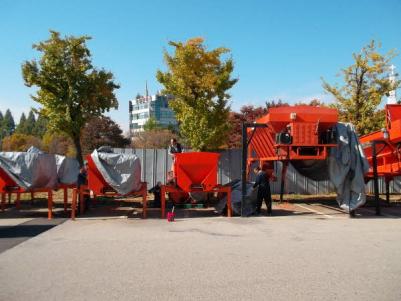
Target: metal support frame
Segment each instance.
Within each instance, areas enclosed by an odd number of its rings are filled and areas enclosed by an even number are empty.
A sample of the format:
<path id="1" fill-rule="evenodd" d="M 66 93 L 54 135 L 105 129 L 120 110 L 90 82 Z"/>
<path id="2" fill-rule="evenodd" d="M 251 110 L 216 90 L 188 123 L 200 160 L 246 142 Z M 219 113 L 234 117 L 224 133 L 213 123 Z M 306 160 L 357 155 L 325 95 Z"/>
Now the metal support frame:
<path id="1" fill-rule="evenodd" d="M 161 188 L 161 218 L 165 218 L 166 212 L 166 193 L 173 192 L 189 192 L 187 193 L 196 192 L 204 192 L 209 193 L 207 192 L 216 193 L 226 193 L 227 197 L 227 217 L 232 217 L 233 213 L 232 209 L 231 194 L 231 187 L 227 186 L 218 185 L 209 190 L 197 189 L 193 189 L 190 191 L 185 191 L 174 185 L 162 185 Z"/>
<path id="2" fill-rule="evenodd" d="M 385 177 L 385 181 L 386 197 L 386 202 L 389 207 L 390 205 L 390 184 L 391 178 Z"/>
<path id="3" fill-rule="evenodd" d="M 84 196 L 90 196 L 91 188 L 86 185 L 81 185 L 81 188 L 74 188 L 72 192 L 71 213 L 71 219 L 75 221 L 77 206 L 81 215 L 84 214 L 85 208 L 85 201 Z M 141 187 L 138 191 L 134 191 L 123 197 L 127 196 L 134 197 L 142 196 L 142 203 L 143 209 L 142 216 L 144 219 L 147 218 L 147 182 L 141 182 Z M 102 194 L 94 195 L 94 200 L 98 196 L 107 196 L 118 197 L 123 196 L 117 193 L 111 193 L 109 194 Z"/>
<path id="4" fill-rule="evenodd" d="M 376 215 L 381 215 L 381 210 L 379 194 L 378 174 L 377 165 L 377 156 L 378 154 L 376 149 L 376 145 L 378 144 L 382 144 L 386 145 L 387 144 L 385 141 L 381 140 L 375 140 L 373 141 L 372 142 L 372 157 L 373 171 L 374 191 L 375 199 L 376 211 Z"/>
<path id="5" fill-rule="evenodd" d="M 285 184 L 286 174 L 287 172 L 289 161 L 282 161 L 282 169 L 281 176 L 280 193 L 280 203 L 284 202 L 283 201 L 283 199 Z"/>
<path id="6" fill-rule="evenodd" d="M 246 191 L 247 171 L 247 167 L 248 147 L 252 139 L 252 135 L 250 138 L 248 142 L 247 131 L 248 128 L 252 128 L 255 130 L 258 128 L 267 128 L 267 124 L 255 123 L 251 123 L 245 122 L 243 123 L 242 124 L 242 171 L 241 178 L 242 184 L 241 205 L 241 216 L 244 217 L 244 206 L 246 195 Z"/>
<path id="7" fill-rule="evenodd" d="M 6 208 L 6 195 L 8 195 L 9 201 L 9 206 L 11 203 L 11 198 L 12 194 L 16 194 L 15 202 L 15 206 L 17 210 L 20 210 L 21 206 L 21 194 L 26 193 L 30 193 L 32 197 L 32 194 L 40 192 L 47 193 L 48 197 L 48 218 L 50 221 L 53 217 L 53 204 L 54 206 L 53 197 L 53 193 L 52 189 L 48 188 L 46 188 L 40 189 L 40 188 L 27 191 L 18 186 L 14 191 L 4 191 L 0 192 L 1 196 L 1 202 L 0 209 L 3 213 L 4 212 Z"/>

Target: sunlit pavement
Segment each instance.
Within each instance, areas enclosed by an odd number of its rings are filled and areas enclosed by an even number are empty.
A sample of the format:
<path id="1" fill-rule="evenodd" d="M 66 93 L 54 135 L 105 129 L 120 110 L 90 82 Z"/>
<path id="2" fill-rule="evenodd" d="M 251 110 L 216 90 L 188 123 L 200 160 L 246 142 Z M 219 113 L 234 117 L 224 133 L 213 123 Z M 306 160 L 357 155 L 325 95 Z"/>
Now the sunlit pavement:
<path id="1" fill-rule="evenodd" d="M 336 207 L 322 204 L 300 203 L 275 203 L 273 217 L 227 218 L 218 216 L 209 210 L 177 210 L 177 220 L 172 223 L 159 219 L 159 210 L 151 209 L 147 220 L 139 219 L 140 212 L 129 207 L 104 207 L 96 209 L 74 222 L 57 217 L 59 226 L 52 225 L 0 253 L 0 300 L 252 300 L 401 300 L 399 285 L 401 278 L 401 207 L 382 207 L 383 215 L 376 218 L 373 206 L 358 210 L 356 218 L 351 218 Z M 26 236 L 29 227 L 46 226 L 46 220 L 36 216 L 30 219 L 15 212 L 10 213 L 0 219 L 1 234 L 0 239 L 12 239 L 12 235 L 22 235 L 14 227 L 24 226 Z"/>

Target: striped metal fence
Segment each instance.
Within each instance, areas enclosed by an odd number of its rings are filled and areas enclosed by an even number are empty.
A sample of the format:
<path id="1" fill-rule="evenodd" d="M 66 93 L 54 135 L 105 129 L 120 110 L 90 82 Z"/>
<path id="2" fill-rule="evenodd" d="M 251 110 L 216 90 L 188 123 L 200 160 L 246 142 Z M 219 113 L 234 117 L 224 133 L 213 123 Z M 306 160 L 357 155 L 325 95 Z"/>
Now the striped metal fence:
<path id="1" fill-rule="evenodd" d="M 142 179 L 148 183 L 149 187 L 154 186 L 159 181 L 165 184 L 167 177 L 167 173 L 171 168 L 172 160 L 168 153 L 167 149 L 130 149 L 115 149 L 116 152 L 135 154 L 140 158 L 142 169 Z M 285 193 L 298 194 L 323 195 L 335 192 L 330 181 L 315 181 L 301 175 L 290 165 L 287 171 Z M 220 152 L 218 180 L 220 184 L 225 184 L 236 179 L 240 179 L 241 175 L 241 149 L 230 149 Z M 275 168 L 277 181 L 271 183 L 272 193 L 276 194 L 280 192 L 281 163 L 277 161 Z M 397 178 L 390 183 L 390 193 L 401 193 L 401 179 Z M 385 193 L 385 184 L 383 179 L 379 179 L 379 187 L 380 193 Z M 367 193 L 373 193 L 373 184 L 371 180 L 367 186 Z"/>

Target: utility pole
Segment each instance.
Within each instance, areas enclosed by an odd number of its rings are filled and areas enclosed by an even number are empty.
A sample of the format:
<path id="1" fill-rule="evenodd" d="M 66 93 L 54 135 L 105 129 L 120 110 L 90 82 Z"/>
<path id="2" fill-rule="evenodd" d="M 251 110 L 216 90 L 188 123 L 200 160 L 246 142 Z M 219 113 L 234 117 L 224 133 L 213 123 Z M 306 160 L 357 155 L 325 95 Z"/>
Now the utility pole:
<path id="1" fill-rule="evenodd" d="M 247 166 L 248 148 L 249 144 L 252 140 L 253 135 L 255 132 L 257 128 L 267 128 L 267 124 L 257 123 L 249 123 L 246 122 L 242 123 L 242 173 L 241 178 L 242 182 L 241 207 L 241 216 L 244 217 L 244 206 L 246 195 L 247 185 Z M 248 137 L 247 133 L 248 129 L 253 129 L 251 136 L 248 141 Z"/>

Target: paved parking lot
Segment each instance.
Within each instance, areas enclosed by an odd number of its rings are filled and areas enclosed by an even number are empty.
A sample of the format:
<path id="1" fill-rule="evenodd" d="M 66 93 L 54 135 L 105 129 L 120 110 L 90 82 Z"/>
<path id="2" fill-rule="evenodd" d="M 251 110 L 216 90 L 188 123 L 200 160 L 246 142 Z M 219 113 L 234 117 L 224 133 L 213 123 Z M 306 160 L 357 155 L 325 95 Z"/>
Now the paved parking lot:
<path id="1" fill-rule="evenodd" d="M 399 285 L 401 278 L 401 208 L 395 206 L 383 208 L 383 216 L 376 218 L 373 207 L 361 208 L 354 219 L 326 203 L 299 203 L 275 204 L 273 217 L 231 218 L 219 217 L 209 210 L 177 211 L 177 222 L 171 223 L 157 218 L 159 211 L 151 210 L 149 220 L 140 219 L 139 210 L 128 207 L 101 207 L 75 222 L 63 219 L 61 211 L 56 219 L 59 225 L 48 226 L 0 253 L 0 300 L 222 300 L 401 300 Z M 13 238 L 11 233 L 24 236 L 28 233 L 16 231 L 15 227 L 46 226 L 46 221 L 40 218 L 41 210 L 26 217 L 28 211 L 23 214 L 10 210 L 0 220 L 0 241 Z"/>

